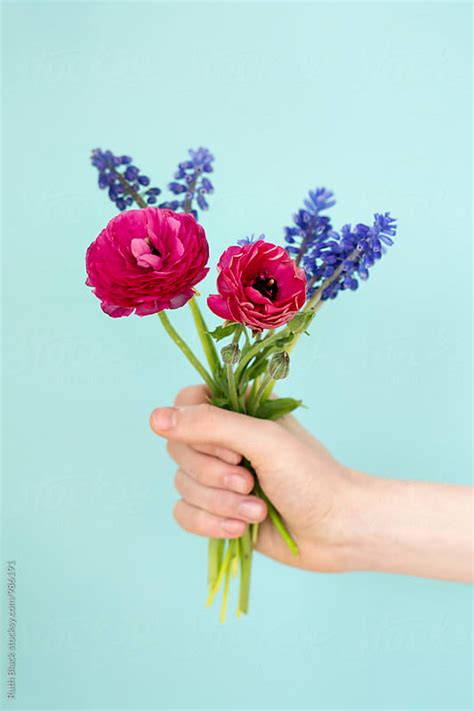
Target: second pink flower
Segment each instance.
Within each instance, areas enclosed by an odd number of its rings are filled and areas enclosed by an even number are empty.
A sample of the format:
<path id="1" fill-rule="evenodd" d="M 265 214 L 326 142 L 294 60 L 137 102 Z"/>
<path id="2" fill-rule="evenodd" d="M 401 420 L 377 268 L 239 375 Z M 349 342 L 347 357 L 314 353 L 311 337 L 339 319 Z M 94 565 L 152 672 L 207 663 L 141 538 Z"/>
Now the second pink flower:
<path id="1" fill-rule="evenodd" d="M 245 324 L 255 331 L 276 328 L 288 322 L 304 305 L 306 297 L 306 280 L 305 273 L 288 254 L 284 248 L 265 241 L 260 240 L 240 246 L 231 246 L 222 254 L 218 266 L 217 288 L 219 293 L 208 297 L 208 306 L 217 315 L 224 319 Z"/>

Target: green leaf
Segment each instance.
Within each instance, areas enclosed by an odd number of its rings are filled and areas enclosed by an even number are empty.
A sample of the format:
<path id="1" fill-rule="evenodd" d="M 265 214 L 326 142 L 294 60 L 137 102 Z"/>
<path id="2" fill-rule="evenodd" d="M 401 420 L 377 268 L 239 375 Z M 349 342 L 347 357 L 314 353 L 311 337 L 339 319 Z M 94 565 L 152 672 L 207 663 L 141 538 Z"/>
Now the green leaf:
<path id="1" fill-rule="evenodd" d="M 287 326 L 290 331 L 295 334 L 298 334 L 306 331 L 312 320 L 314 316 L 314 312 L 305 312 L 303 311 L 296 314 Z"/>
<path id="2" fill-rule="evenodd" d="M 212 405 L 225 409 L 231 409 L 228 397 L 227 397 L 223 395 L 216 395 L 212 397 L 211 402 Z"/>
<path id="3" fill-rule="evenodd" d="M 233 334 L 237 328 L 241 328 L 239 323 L 228 323 L 230 324 L 222 325 L 217 327 L 212 331 L 208 332 L 209 334 L 214 340 L 219 341 L 228 336 Z"/>
<path id="4" fill-rule="evenodd" d="M 293 411 L 300 406 L 302 406 L 302 401 L 291 398 L 281 398 L 277 399 L 270 399 L 260 404 L 255 416 L 259 418 L 272 420 L 277 419 Z"/>
<path id="5" fill-rule="evenodd" d="M 283 335 L 275 341 L 272 345 L 268 350 L 269 353 L 272 353 L 284 351 L 289 344 L 294 340 L 295 336 L 295 332 L 290 332 Z"/>

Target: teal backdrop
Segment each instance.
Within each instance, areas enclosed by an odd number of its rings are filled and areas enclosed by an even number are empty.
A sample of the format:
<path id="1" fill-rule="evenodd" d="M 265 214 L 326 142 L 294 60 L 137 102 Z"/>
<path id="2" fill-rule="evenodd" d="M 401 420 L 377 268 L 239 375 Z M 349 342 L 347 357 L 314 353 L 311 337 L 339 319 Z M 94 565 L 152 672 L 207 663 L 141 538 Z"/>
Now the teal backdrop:
<path id="1" fill-rule="evenodd" d="M 291 377 L 280 390 L 306 400 L 301 419 L 343 462 L 381 476 L 452 482 L 470 481 L 471 114 L 470 109 L 471 10 L 470 3 L 127 2 L 103 3 L 15 2 L 3 4 L 4 116 L 4 354 L 2 614 L 6 611 L 5 561 L 17 560 L 17 699 L 3 703 L 11 709 L 470 709 L 472 702 L 472 597 L 468 586 L 379 574 L 320 575 L 292 570 L 256 556 L 249 618 L 217 624 L 217 609 L 205 609 L 207 543 L 180 530 L 172 519 L 174 465 L 147 425 L 152 407 L 171 403 L 178 389 L 197 378 L 164 335 L 156 317 L 111 320 L 84 284 L 84 252 L 114 212 L 89 163 L 89 149 L 99 146 L 130 155 L 155 184 L 165 185 L 190 146 L 206 145 L 216 154 L 215 193 L 203 222 L 211 244 L 213 265 L 225 246 L 254 231 L 277 241 L 308 190 L 322 184 L 336 191 L 335 224 L 370 220 L 374 211 L 390 210 L 400 219 L 397 243 L 363 288 L 326 306 L 294 357 Z M 172 316 L 191 342 L 196 343 L 187 308 Z M 200 289 L 205 296 L 215 286 L 212 273 Z"/>

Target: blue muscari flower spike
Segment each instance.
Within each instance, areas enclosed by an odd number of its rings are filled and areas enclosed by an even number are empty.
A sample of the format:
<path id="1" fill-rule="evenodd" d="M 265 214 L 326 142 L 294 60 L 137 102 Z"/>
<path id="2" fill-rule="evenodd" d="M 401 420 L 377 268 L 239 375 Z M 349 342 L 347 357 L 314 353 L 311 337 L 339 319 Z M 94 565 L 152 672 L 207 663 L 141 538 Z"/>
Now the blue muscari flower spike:
<path id="1" fill-rule="evenodd" d="M 322 187 L 323 188 L 317 188 L 313 191 L 309 191 L 308 198 L 304 200 L 305 207 L 310 214 L 317 214 L 320 210 L 327 209 L 335 205 L 335 201 L 333 193 Z"/>
<path id="2" fill-rule="evenodd" d="M 261 241 L 265 240 L 265 235 L 262 233 L 257 237 L 253 234 L 237 241 L 237 244 L 241 246 L 246 246 L 244 245 L 255 243 L 253 242 Z"/>
<path id="3" fill-rule="evenodd" d="M 174 180 L 167 185 L 169 189 L 177 198 L 163 203 L 159 207 L 167 207 L 174 210 L 181 209 L 187 212 L 191 212 L 197 219 L 198 213 L 194 204 L 201 210 L 205 210 L 209 207 L 206 196 L 214 192 L 214 188 L 207 175 L 213 171 L 214 156 L 205 148 L 189 149 L 189 159 L 178 164 L 178 168 L 174 176 Z"/>
<path id="4" fill-rule="evenodd" d="M 294 257 L 298 263 L 302 262 L 302 265 L 310 276 L 312 275 L 311 267 L 318 254 L 320 244 L 324 243 L 332 231 L 332 225 L 329 217 L 319 214 L 324 210 L 333 206 L 335 202 L 333 192 L 321 187 L 309 192 L 308 196 L 304 201 L 304 207 L 293 216 L 294 226 L 285 227 L 285 240 L 289 246 L 287 248 L 288 253 Z"/>
<path id="5" fill-rule="evenodd" d="M 396 220 L 387 212 L 375 214 L 372 226 L 359 223 L 353 227 L 349 224 L 344 225 L 339 233 L 333 231 L 324 244 L 320 244 L 317 256 L 314 261 L 312 271 L 307 273 L 309 279 L 308 284 L 308 296 L 310 297 L 319 289 L 322 300 L 334 299 L 340 291 L 357 289 L 359 285 L 359 280 L 367 280 L 369 276 L 369 270 L 386 252 L 388 247 L 394 243 L 393 238 L 396 234 Z"/>
<path id="6" fill-rule="evenodd" d="M 99 171 L 98 184 L 100 189 L 108 189 L 108 196 L 121 212 L 135 203 L 142 208 L 156 203 L 161 190 L 157 187 L 149 187 L 151 178 L 140 173 L 139 169 L 132 163 L 132 158 L 126 155 L 116 156 L 109 150 L 103 151 L 99 148 L 92 150 L 91 161 L 92 165 Z"/>

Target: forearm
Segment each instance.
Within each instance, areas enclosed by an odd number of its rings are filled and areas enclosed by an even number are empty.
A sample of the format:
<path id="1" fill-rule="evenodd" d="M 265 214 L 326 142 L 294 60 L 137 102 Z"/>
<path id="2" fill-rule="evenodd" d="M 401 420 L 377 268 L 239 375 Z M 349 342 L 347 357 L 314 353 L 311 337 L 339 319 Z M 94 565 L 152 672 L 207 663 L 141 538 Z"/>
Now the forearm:
<path id="1" fill-rule="evenodd" d="M 364 474 L 352 473 L 354 482 L 351 512 L 352 541 L 349 545 L 348 561 L 351 570 L 365 570 L 395 573 L 466 582 L 473 582 L 473 489 L 467 486 L 409 481 L 386 480 Z"/>

